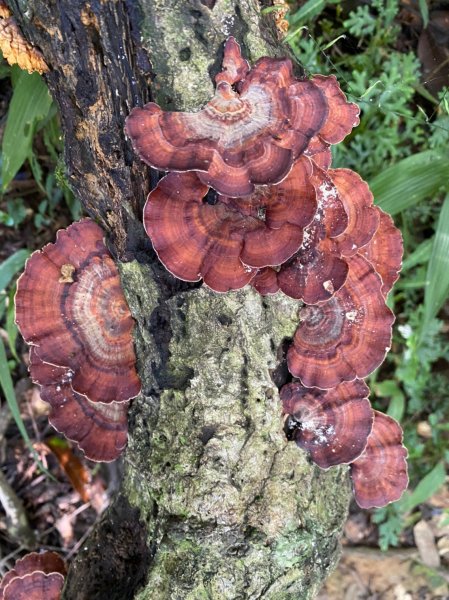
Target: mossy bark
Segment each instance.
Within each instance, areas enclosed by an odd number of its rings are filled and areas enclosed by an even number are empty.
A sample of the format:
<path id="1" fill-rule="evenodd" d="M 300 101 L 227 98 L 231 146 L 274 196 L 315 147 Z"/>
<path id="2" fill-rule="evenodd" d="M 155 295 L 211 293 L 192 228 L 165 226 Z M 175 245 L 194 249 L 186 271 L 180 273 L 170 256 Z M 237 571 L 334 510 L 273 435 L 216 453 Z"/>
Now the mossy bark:
<path id="1" fill-rule="evenodd" d="M 136 322 L 136 346 L 143 391 L 131 408 L 129 445 L 124 458 L 124 478 L 118 496 L 71 566 L 64 599 L 137 599 L 141 600 L 302 599 L 313 598 L 338 556 L 338 544 L 350 494 L 346 469 L 318 470 L 295 445 L 284 441 L 277 386 L 287 379 L 283 350 L 297 323 L 297 303 L 282 296 L 264 299 L 250 289 L 221 296 L 199 286 L 177 282 L 159 266 L 139 220 L 142 206 L 151 183 L 151 173 L 134 158 L 123 132 L 123 121 L 132 106 L 147 101 L 149 82 L 156 100 L 174 109 L 193 108 L 206 101 L 213 89 L 212 76 L 218 71 L 223 42 L 229 33 L 236 35 L 251 61 L 264 54 L 283 54 L 268 16 L 263 18 L 257 0 L 192 0 L 143 0 L 139 10 L 135 2 L 95 0 L 10 0 L 25 35 L 41 49 L 51 70 L 46 79 L 61 110 L 69 178 L 87 213 L 99 220 L 107 232 L 111 249 L 118 261 L 124 289 Z"/>

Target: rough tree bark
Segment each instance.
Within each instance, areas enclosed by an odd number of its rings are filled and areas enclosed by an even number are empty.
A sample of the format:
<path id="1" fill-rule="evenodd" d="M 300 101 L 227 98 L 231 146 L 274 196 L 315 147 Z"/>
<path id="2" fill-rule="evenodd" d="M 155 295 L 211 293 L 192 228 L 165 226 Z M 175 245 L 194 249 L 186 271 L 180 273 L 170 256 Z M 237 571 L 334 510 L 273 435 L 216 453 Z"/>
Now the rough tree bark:
<path id="1" fill-rule="evenodd" d="M 338 542 L 348 505 L 349 487 L 346 469 L 318 470 L 294 445 L 286 443 L 281 429 L 278 388 L 287 378 L 282 346 L 293 334 L 297 320 L 297 303 L 284 297 L 264 299 L 250 289 L 220 296 L 201 287 L 176 281 L 158 264 L 141 224 L 141 210 L 154 176 L 133 154 L 123 131 L 124 118 L 133 106 L 149 101 L 149 93 L 167 109 L 192 109 L 204 103 L 213 92 L 212 76 L 218 71 L 225 37 L 234 33 L 250 61 L 264 55 L 283 54 L 267 16 L 262 18 L 257 0 L 142 0 L 140 6 L 132 0 L 9 0 L 25 36 L 41 50 L 51 71 L 45 76 L 61 112 L 68 179 L 88 215 L 98 220 L 107 233 L 109 245 L 119 265 L 124 288 L 136 323 L 136 346 L 143 391 L 131 409 L 129 446 L 124 459 L 124 476 L 120 491 L 70 569 L 64 598 L 72 600 L 117 599 L 186 600 L 207 599 L 312 599 L 338 556 Z"/>

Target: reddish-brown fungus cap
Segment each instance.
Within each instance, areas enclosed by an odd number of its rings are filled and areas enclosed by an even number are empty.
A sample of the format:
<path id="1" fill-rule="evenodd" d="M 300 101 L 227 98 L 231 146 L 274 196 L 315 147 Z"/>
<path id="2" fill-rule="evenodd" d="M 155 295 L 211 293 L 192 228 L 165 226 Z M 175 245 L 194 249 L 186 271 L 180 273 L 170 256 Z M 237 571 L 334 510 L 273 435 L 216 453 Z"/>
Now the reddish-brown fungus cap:
<path id="1" fill-rule="evenodd" d="M 140 382 L 135 369 L 135 356 L 132 337 L 134 323 L 122 292 L 117 268 L 103 243 L 101 229 L 88 218 L 58 232 L 56 243 L 47 245 L 28 259 L 24 274 L 19 278 L 16 299 L 16 322 L 25 340 L 30 344 L 39 347 L 39 357 L 47 363 L 70 368 L 73 372 L 72 386 L 75 391 L 85 395 L 92 401 L 110 402 L 115 401 L 125 401 L 136 396 L 140 390 Z"/>
<path id="2" fill-rule="evenodd" d="M 353 171 L 348 169 L 333 169 L 328 171 L 330 177 L 338 192 L 339 197 L 343 203 L 346 212 L 348 216 L 348 225 L 344 232 L 334 238 L 338 245 L 338 249 L 343 256 L 350 256 L 356 253 L 360 247 L 361 248 L 370 242 L 379 226 L 379 219 L 378 210 L 373 204 L 373 197 L 367 183 L 361 179 L 359 175 Z"/>
<path id="3" fill-rule="evenodd" d="M 307 156 L 312 159 L 316 165 L 322 169 L 326 170 L 330 167 L 332 160 L 332 153 L 330 148 L 330 144 L 328 144 L 321 139 L 319 135 L 312 137 L 304 153 Z"/>
<path id="4" fill-rule="evenodd" d="M 316 194 L 318 205 L 314 219 L 304 231 L 302 244 L 294 257 L 283 265 L 278 274 L 278 282 L 281 290 L 287 295 L 294 298 L 304 300 L 308 305 L 328 300 L 345 282 L 348 270 L 347 262 L 342 259 L 337 244 L 331 239 L 342 233 L 348 226 L 348 217 L 336 187 L 326 171 L 322 170 L 312 161 L 304 157 L 296 163 L 305 165 Z"/>
<path id="5" fill-rule="evenodd" d="M 82 395 L 74 392 L 70 384 L 74 373 L 67 368 L 54 366 L 43 362 L 39 357 L 34 347 L 30 352 L 30 373 L 33 380 L 41 383 L 41 398 L 50 404 L 51 410 L 49 417 L 49 421 L 52 426 L 70 440 L 77 443 L 88 459 L 98 462 L 109 462 L 118 458 L 126 444 L 128 430 L 127 417 L 129 402 L 112 402 L 105 404 L 98 402 L 92 402 Z"/>
<path id="6" fill-rule="evenodd" d="M 259 270 L 254 278 L 250 282 L 252 287 L 262 295 L 269 295 L 277 293 L 279 290 L 279 286 L 277 278 L 277 274 L 276 270 L 270 267 L 267 267 Z"/>
<path id="7" fill-rule="evenodd" d="M 279 186 L 270 186 L 246 199 L 235 199 L 215 194 L 207 196 L 209 189 L 199 179 L 196 173 L 169 173 L 150 194 L 144 210 L 144 222 L 145 228 L 162 263 L 178 278 L 189 281 L 197 281 L 202 277 L 207 285 L 216 291 L 222 292 L 243 287 L 254 277 L 257 268 L 280 264 L 289 258 L 301 244 L 303 227 L 312 219 L 315 209 L 313 189 L 293 171 Z"/>
<path id="8" fill-rule="evenodd" d="M 238 197 L 250 195 L 254 190 L 254 184 L 274 184 L 282 180 L 289 172 L 295 159 L 307 146 L 310 140 L 321 127 L 328 114 L 327 102 L 324 94 L 318 86 L 307 80 L 299 81 L 293 77 L 291 60 L 265 58 L 260 59 L 248 73 L 236 92 L 227 80 L 227 70 L 218 84 L 214 96 L 203 109 L 195 113 L 179 112 L 163 112 L 154 102 L 132 110 L 126 122 L 126 131 L 132 141 L 135 150 L 144 162 L 161 170 L 188 171 L 198 171 L 202 181 L 224 195 Z M 233 56 L 233 63 L 238 61 Z"/>
<path id="9" fill-rule="evenodd" d="M 47 574 L 37 571 L 11 580 L 4 589 L 2 598 L 5 600 L 60 600 L 64 583 L 64 577 L 59 573 L 53 573 Z"/>
<path id="10" fill-rule="evenodd" d="M 394 316 L 385 303 L 385 299 L 381 292 L 381 280 L 371 265 L 362 257 L 357 255 L 348 259 L 349 269 L 346 283 L 332 298 L 323 304 L 303 307 L 300 313 L 301 321 L 287 355 L 288 368 L 293 375 L 299 378 L 305 386 L 327 389 L 337 386 L 341 382 L 365 377 L 381 364 L 391 344 L 391 332 Z"/>
<path id="11" fill-rule="evenodd" d="M 328 106 L 328 113 L 327 117 L 319 131 L 319 136 L 326 142 L 330 144 L 336 144 L 342 141 L 351 131 L 355 127 L 359 124 L 359 108 L 356 104 L 348 102 L 344 94 L 341 89 L 335 76 L 314 75 L 311 80 L 324 94 L 326 98 Z"/>
<path id="12" fill-rule="evenodd" d="M 13 579 L 20 578 L 35 572 L 39 572 L 43 574 L 57 573 L 64 577 L 66 573 L 65 563 L 59 555 L 53 552 L 43 552 L 41 553 L 33 552 L 16 561 L 14 568 L 7 573 L 3 578 L 0 584 L 0 600 L 7 597 L 4 594 L 8 585 Z M 7 596 L 12 598 L 15 596 Z"/>
<path id="13" fill-rule="evenodd" d="M 379 226 L 374 236 L 370 242 L 359 251 L 373 266 L 382 279 L 382 293 L 386 296 L 392 288 L 394 284 L 398 279 L 402 264 L 403 249 L 402 236 L 400 230 L 395 227 L 393 220 L 390 215 L 384 212 L 378 207 L 375 207 L 380 219 Z"/>
<path id="14" fill-rule="evenodd" d="M 357 504 L 362 508 L 382 507 L 399 499 L 407 487 L 408 483 L 407 464 L 407 451 L 402 442 L 403 434 L 400 426 L 393 418 L 374 410 L 375 416 L 372 431 L 369 437 L 365 451 L 357 460 L 352 463 L 350 472 L 353 483 L 354 494 Z"/>
<path id="15" fill-rule="evenodd" d="M 249 64 L 242 56 L 240 46 L 237 42 L 234 37 L 230 36 L 226 42 L 224 48 L 224 54 L 222 64 L 222 70 L 215 78 L 216 85 L 223 81 L 224 81 L 231 85 L 233 85 L 245 79 L 246 76 L 250 68 Z"/>
<path id="16" fill-rule="evenodd" d="M 312 460 L 323 469 L 334 465 L 351 463 L 364 451 L 372 427 L 373 413 L 368 397 L 369 389 L 363 381 L 355 381 L 343 383 L 332 389 L 324 391 L 316 388 L 307 388 L 298 383 L 287 384 L 281 390 L 280 394 L 284 415 L 289 415 L 286 420 L 284 429 L 289 439 L 293 439 L 299 447 L 309 452 Z"/>

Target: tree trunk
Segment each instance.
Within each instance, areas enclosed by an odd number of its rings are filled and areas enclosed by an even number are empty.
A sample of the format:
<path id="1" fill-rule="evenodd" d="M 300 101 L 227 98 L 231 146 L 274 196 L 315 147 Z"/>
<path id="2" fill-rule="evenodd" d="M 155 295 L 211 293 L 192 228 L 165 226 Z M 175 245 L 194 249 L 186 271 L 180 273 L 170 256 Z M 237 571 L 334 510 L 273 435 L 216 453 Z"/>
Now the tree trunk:
<path id="1" fill-rule="evenodd" d="M 137 324 L 135 340 L 143 393 L 134 401 L 130 415 L 130 442 L 124 458 L 124 477 L 117 497 L 71 566 L 63 598 L 74 600 L 106 600 L 295 599 L 313 598 L 338 556 L 338 543 L 350 495 L 346 468 L 335 468 L 325 472 L 310 464 L 296 445 L 284 441 L 277 389 L 287 378 L 283 349 L 296 328 L 298 303 L 281 295 L 264 299 L 250 288 L 224 295 L 173 279 L 157 261 L 141 225 L 141 209 L 153 181 L 153 174 L 134 155 L 123 131 L 124 119 L 133 106 L 147 102 L 150 88 L 155 99 L 167 109 L 196 109 L 212 95 L 212 78 L 219 69 L 224 39 L 233 33 L 251 62 L 263 55 L 285 54 L 276 39 L 269 15 L 262 17 L 257 0 L 142 0 L 140 7 L 131 0 L 9 0 L 25 36 L 41 50 L 50 69 L 46 77 L 52 93 L 60 107 L 68 177 L 87 214 L 98 220 L 107 232 L 110 247 L 119 264 L 124 289 Z"/>

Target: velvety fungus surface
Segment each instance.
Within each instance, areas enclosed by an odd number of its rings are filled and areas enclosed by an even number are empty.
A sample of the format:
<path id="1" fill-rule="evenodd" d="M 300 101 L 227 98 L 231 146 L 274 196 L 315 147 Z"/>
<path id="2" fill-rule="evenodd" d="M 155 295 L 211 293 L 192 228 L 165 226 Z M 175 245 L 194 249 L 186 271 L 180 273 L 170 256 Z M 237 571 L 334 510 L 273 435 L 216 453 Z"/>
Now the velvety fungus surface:
<path id="1" fill-rule="evenodd" d="M 374 414 L 368 399 L 369 389 L 361 379 L 350 382 L 345 382 L 334 388 L 327 390 L 305 387 L 299 383 L 293 383 L 283 386 L 280 393 L 283 413 L 286 417 L 284 428 L 288 439 L 294 440 L 299 447 L 309 452 L 311 459 L 319 466 L 325 469 L 335 465 L 352 463 L 364 451 L 372 426 Z"/>
<path id="2" fill-rule="evenodd" d="M 50 364 L 68 368 L 74 373 L 70 384 L 76 392 L 86 395 L 92 401 L 104 402 L 125 401 L 136 396 L 140 390 L 140 382 L 135 369 L 135 357 L 132 335 L 134 323 L 122 292 L 117 268 L 104 244 L 102 230 L 91 220 L 85 219 L 58 232 L 56 243 L 47 245 L 40 251 L 36 251 L 27 261 L 25 271 L 19 279 L 15 301 L 16 307 L 16 322 L 25 340 L 37 349 L 40 359 Z"/>
<path id="3" fill-rule="evenodd" d="M 365 451 L 357 460 L 352 463 L 350 473 L 352 479 L 355 499 L 358 505 L 362 508 L 382 507 L 399 499 L 408 486 L 407 459 L 407 451 L 402 442 L 403 436 L 401 427 L 393 418 L 374 410 L 375 416 L 372 431 L 369 437 Z"/>
<path id="4" fill-rule="evenodd" d="M 295 334 L 293 343 L 288 352 L 287 359 L 289 370 L 295 376 L 306 386 L 328 389 L 336 386 L 342 382 L 365 377 L 381 364 L 391 345 L 391 331 L 395 316 L 386 305 L 381 289 L 382 282 L 370 263 L 361 256 L 357 255 L 348 259 L 349 269 L 345 285 L 329 300 L 321 304 L 303 307 L 300 312 L 300 324 Z"/>

